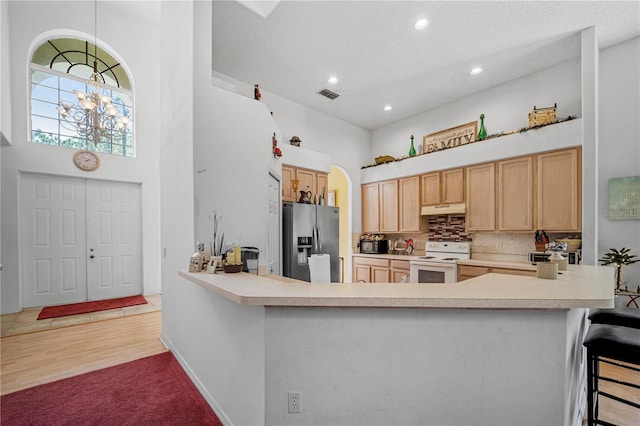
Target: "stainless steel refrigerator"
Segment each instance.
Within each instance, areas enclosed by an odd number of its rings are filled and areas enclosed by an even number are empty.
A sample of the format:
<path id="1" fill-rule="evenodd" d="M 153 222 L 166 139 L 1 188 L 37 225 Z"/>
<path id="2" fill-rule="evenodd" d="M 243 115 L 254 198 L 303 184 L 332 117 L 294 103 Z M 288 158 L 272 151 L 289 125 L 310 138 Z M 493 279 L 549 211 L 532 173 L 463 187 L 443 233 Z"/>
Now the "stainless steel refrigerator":
<path id="1" fill-rule="evenodd" d="M 314 254 L 330 254 L 330 266 L 331 282 L 340 282 L 339 235 L 339 208 L 335 207 L 310 204 L 285 202 L 283 206 L 283 276 L 310 282 L 310 274 L 308 262 L 308 257 Z"/>

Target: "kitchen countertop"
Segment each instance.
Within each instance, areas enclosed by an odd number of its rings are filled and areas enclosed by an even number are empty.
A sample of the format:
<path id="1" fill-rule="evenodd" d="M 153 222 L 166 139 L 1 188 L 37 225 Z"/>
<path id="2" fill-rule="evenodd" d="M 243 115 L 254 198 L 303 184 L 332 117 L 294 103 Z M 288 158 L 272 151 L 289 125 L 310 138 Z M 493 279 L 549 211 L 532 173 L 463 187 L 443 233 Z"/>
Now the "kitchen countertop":
<path id="1" fill-rule="evenodd" d="M 492 260 L 480 259 L 470 259 L 466 260 L 458 260 L 457 265 L 478 266 L 496 268 L 514 269 L 523 270 L 527 270 L 536 271 L 536 266 L 528 262 L 497 261 Z"/>
<path id="2" fill-rule="evenodd" d="M 177 272 L 180 276 L 206 288 L 236 303 L 248 305 L 302 307 L 377 307 L 402 308 L 525 309 L 610 308 L 614 305 L 613 282 L 613 268 L 587 265 L 569 265 L 568 271 L 563 271 L 556 281 L 530 277 L 491 273 L 453 284 L 424 284 L 338 283 L 316 284 L 278 280 L 246 273 L 228 274 L 220 273 L 216 274 Z"/>
<path id="3" fill-rule="evenodd" d="M 418 254 L 414 251 L 412 255 L 402 254 L 374 254 L 356 253 L 352 254 L 352 257 L 362 257 L 382 259 L 399 260 L 404 260 L 409 261 L 413 259 L 417 259 L 425 254 Z"/>

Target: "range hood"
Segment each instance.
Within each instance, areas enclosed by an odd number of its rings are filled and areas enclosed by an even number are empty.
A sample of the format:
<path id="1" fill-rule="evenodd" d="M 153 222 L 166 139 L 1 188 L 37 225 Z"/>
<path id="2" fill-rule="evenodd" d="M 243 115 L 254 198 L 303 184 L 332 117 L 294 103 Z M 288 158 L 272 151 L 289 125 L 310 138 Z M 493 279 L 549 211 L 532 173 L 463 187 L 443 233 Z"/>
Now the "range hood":
<path id="1" fill-rule="evenodd" d="M 436 205 L 432 206 L 423 206 L 421 209 L 421 216 L 437 215 L 458 214 L 465 214 L 465 204 L 461 203 L 459 204 Z"/>

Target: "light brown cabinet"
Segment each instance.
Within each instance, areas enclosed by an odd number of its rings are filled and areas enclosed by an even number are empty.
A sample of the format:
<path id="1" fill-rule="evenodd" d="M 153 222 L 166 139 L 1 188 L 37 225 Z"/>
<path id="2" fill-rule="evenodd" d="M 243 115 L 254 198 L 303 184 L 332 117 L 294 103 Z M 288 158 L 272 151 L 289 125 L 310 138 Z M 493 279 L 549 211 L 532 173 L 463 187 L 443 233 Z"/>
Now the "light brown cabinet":
<path id="1" fill-rule="evenodd" d="M 558 151 L 537 155 L 537 229 L 543 229 L 547 231 L 581 231 L 581 150 L 577 148 L 566 150 Z"/>
<path id="2" fill-rule="evenodd" d="M 378 183 L 372 183 L 368 184 L 361 185 L 362 209 L 362 229 L 363 233 L 374 233 L 379 232 L 380 228 L 379 203 L 379 187 Z"/>
<path id="3" fill-rule="evenodd" d="M 324 187 L 325 189 L 325 199 L 328 191 L 327 185 L 328 179 L 328 174 L 323 172 L 283 165 L 282 168 L 282 193 L 283 201 L 297 202 L 300 198 L 300 191 L 311 191 L 311 199 L 313 203 L 314 196 L 320 196 Z M 294 191 L 292 187 L 292 179 L 298 179 L 298 190 Z"/>
<path id="4" fill-rule="evenodd" d="M 391 280 L 392 283 L 403 283 L 401 282 L 409 283 L 410 267 L 410 261 L 396 260 L 391 260 L 391 266 L 390 270 Z"/>
<path id="5" fill-rule="evenodd" d="M 495 163 L 487 163 L 466 168 L 466 227 L 468 232 L 483 231 L 495 231 Z"/>
<path id="6" fill-rule="evenodd" d="M 410 262 L 407 260 L 392 260 L 384 258 L 363 257 L 353 256 L 353 282 L 378 283 L 401 283 L 404 277 L 405 282 L 409 283 Z"/>
<path id="7" fill-rule="evenodd" d="M 420 232 L 420 204 L 419 200 L 420 194 L 420 176 L 407 177 L 399 180 L 399 203 L 398 214 L 399 218 L 398 229 L 399 232 Z"/>
<path id="8" fill-rule="evenodd" d="M 363 257 L 353 256 L 353 278 L 354 282 L 377 283 L 389 283 L 390 265 L 390 259 L 383 259 L 367 257 Z"/>
<path id="9" fill-rule="evenodd" d="M 379 194 L 380 198 L 380 232 L 398 232 L 398 181 L 395 180 L 380 182 L 380 190 Z"/>
<path id="10" fill-rule="evenodd" d="M 536 277 L 536 271 L 531 270 L 508 268 L 501 268 L 480 266 L 458 265 L 457 268 L 457 280 L 458 282 L 462 281 L 489 273 L 509 274 L 510 275 L 527 276 Z"/>
<path id="11" fill-rule="evenodd" d="M 463 203 L 465 199 L 464 194 L 465 189 L 464 180 L 464 168 L 455 169 L 440 171 L 426 174 L 421 176 L 422 189 L 421 194 L 421 205 L 431 205 L 450 204 Z"/>
<path id="12" fill-rule="evenodd" d="M 497 203 L 498 231 L 531 231 L 534 229 L 533 212 L 533 191 L 534 187 L 533 178 L 533 157 L 529 156 L 497 162 L 497 176 L 498 188 Z"/>
<path id="13" fill-rule="evenodd" d="M 398 212 L 399 208 L 398 187 L 398 180 L 391 180 L 389 181 L 377 182 L 362 185 L 362 229 L 364 233 L 371 233 L 398 232 L 399 227 Z"/>

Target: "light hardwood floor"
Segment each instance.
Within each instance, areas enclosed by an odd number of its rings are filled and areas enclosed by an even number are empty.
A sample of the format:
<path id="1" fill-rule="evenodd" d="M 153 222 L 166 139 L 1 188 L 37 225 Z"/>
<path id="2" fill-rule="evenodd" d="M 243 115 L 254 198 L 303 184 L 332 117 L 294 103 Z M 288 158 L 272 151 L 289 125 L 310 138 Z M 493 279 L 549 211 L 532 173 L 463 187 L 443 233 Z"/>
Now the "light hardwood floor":
<path id="1" fill-rule="evenodd" d="M 133 315 L 42 331 L 2 337 L 0 353 L 0 394 L 5 394 L 38 385 L 161 353 L 167 350 L 159 339 L 161 331 L 161 310 L 147 313 Z"/>

